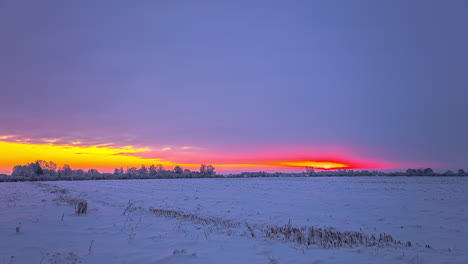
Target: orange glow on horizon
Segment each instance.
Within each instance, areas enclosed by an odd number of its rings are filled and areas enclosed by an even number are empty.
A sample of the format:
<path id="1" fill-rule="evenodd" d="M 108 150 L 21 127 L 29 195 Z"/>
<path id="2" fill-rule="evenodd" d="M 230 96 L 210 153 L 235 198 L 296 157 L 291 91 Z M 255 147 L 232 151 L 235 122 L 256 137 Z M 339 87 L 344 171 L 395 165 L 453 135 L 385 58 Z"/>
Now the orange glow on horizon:
<path id="1" fill-rule="evenodd" d="M 53 161 L 60 166 L 68 164 L 75 168 L 110 168 L 146 165 L 150 163 L 159 164 L 166 166 L 176 165 L 174 163 L 157 159 L 145 159 L 128 154 L 150 151 L 146 148 L 136 149 L 130 146 L 119 148 L 99 145 L 95 146 L 62 146 L 50 144 L 33 144 L 10 142 L 0 141 L 0 155 L 2 158 L 0 162 L 0 171 L 4 172 L 11 171 L 15 165 L 21 165 L 40 160 Z"/>
<path id="2" fill-rule="evenodd" d="M 5 173 L 10 174 L 15 165 L 23 165 L 37 160 L 54 161 L 59 167 L 68 164 L 74 169 L 81 169 L 86 170 L 92 168 L 97 169 L 102 172 L 112 172 L 114 168 L 140 167 L 142 165 L 161 164 L 167 169 L 171 169 L 177 165 L 193 170 L 198 170 L 200 165 L 195 163 L 178 163 L 176 160 L 181 157 L 182 153 L 175 153 L 170 160 L 155 158 L 149 158 L 148 154 L 152 150 L 148 148 L 136 148 L 131 146 L 115 147 L 111 144 L 83 145 L 78 145 L 74 142 L 67 145 L 57 145 L 54 140 L 49 140 L 48 143 L 36 144 L 25 142 L 12 142 L 6 141 L 7 138 L 0 137 L 0 173 Z M 232 156 L 225 160 L 216 162 L 217 154 L 212 163 L 216 168 L 218 172 L 227 171 L 270 171 L 299 170 L 308 167 L 312 167 L 318 169 L 330 170 L 334 169 L 369 168 L 376 164 L 366 163 L 368 166 L 359 166 L 354 162 L 343 162 L 332 159 L 326 160 L 296 160 L 292 157 L 280 160 L 276 159 L 265 160 L 252 156 L 247 160 L 241 161 Z M 195 158 L 207 153 L 192 153 Z M 218 156 L 222 159 L 226 157 L 221 154 Z M 190 147 L 184 147 L 186 151 Z M 189 158 L 186 161 L 194 160 Z M 241 154 L 236 155 L 241 157 Z"/>

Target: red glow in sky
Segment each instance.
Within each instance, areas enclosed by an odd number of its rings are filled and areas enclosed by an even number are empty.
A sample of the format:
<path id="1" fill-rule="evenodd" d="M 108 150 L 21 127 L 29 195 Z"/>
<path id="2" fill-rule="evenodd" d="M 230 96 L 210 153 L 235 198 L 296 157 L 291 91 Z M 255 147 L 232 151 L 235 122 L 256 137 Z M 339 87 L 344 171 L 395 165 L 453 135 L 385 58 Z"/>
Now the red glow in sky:
<path id="1" fill-rule="evenodd" d="M 351 159 L 344 154 L 333 154 L 329 151 L 326 156 L 314 155 L 306 155 L 304 151 L 276 148 L 253 152 L 243 153 L 238 151 L 220 152 L 212 152 L 208 150 L 194 147 L 150 147 L 118 146 L 112 143 L 92 145 L 78 141 L 64 142 L 56 139 L 38 140 L 23 139 L 10 136 L 3 136 L 0 140 L 0 154 L 4 157 L 0 162 L 0 171 L 4 173 L 10 173 L 13 166 L 27 163 L 37 160 L 52 160 L 60 165 L 68 164 L 73 167 L 82 169 L 97 168 L 103 171 L 111 171 L 117 167 L 126 167 L 156 164 L 161 164 L 169 168 L 179 165 L 192 170 L 197 170 L 200 164 L 212 164 L 216 167 L 218 172 L 235 171 L 299 171 L 309 167 L 326 170 L 341 169 L 374 169 L 386 167 L 385 163 L 366 160 Z"/>

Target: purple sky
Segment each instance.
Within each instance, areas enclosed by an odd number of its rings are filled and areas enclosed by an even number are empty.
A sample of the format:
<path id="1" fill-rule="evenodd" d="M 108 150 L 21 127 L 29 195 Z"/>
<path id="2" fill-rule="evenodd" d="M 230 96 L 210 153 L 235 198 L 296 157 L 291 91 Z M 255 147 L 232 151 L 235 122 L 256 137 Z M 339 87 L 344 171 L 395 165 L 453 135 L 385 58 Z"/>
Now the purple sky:
<path id="1" fill-rule="evenodd" d="M 373 159 L 397 164 L 446 168 L 468 168 L 468 10 L 466 1 L 143 1 L 38 1 L 0 0 L 0 135 L 21 135 L 31 138 L 76 138 L 92 142 L 114 142 L 146 146 L 188 146 L 204 149 L 211 153 L 249 153 L 265 149 L 280 153 L 285 149 L 301 148 L 304 153 L 317 156 L 322 149 L 342 147 L 351 158 Z"/>

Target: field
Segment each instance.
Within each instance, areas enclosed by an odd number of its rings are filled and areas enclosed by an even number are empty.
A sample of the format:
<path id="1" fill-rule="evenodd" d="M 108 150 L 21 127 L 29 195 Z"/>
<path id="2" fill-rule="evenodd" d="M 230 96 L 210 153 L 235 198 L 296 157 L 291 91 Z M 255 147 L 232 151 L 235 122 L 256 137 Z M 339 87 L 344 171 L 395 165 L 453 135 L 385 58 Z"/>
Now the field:
<path id="1" fill-rule="evenodd" d="M 0 183 L 0 263 L 237 263 L 413 263 L 468 263 L 468 177 L 322 177 L 318 178 L 272 178 L 136 180 L 57 182 L 32 183 L 28 182 Z M 86 214 L 78 215 L 74 211 L 77 203 L 85 200 L 88 206 Z M 362 243 L 355 237 L 367 240 Z"/>

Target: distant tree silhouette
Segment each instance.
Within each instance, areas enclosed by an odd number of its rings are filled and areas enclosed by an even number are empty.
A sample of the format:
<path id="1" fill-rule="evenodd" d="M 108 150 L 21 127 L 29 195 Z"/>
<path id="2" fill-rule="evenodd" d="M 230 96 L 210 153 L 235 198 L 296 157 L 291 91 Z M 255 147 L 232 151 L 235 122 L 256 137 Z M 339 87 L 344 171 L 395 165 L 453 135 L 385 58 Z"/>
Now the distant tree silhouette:
<path id="1" fill-rule="evenodd" d="M 73 172 L 73 174 L 74 174 L 78 177 L 82 177 L 86 176 L 85 172 L 83 171 L 85 170 L 79 169 Z"/>
<path id="2" fill-rule="evenodd" d="M 139 177 L 148 177 L 149 173 L 148 170 L 145 165 L 142 165 L 140 169 L 139 168 L 138 173 Z"/>
<path id="3" fill-rule="evenodd" d="M 312 167 L 307 167 L 306 169 L 306 173 L 310 174 L 308 175 L 313 175 L 315 173 L 315 169 Z"/>
<path id="4" fill-rule="evenodd" d="M 71 165 L 66 164 L 65 163 L 61 169 L 59 169 L 59 175 L 64 176 L 71 176 L 73 171 L 72 170 L 70 166 Z"/>
<path id="5" fill-rule="evenodd" d="M 174 167 L 173 172 L 177 174 L 182 174 L 183 173 L 183 169 L 179 166 L 175 166 L 177 167 Z"/>
<path id="6" fill-rule="evenodd" d="M 215 174 L 215 167 L 212 165 L 201 164 L 200 169 L 199 168 L 200 175 L 205 176 L 214 176 Z"/>
<path id="7" fill-rule="evenodd" d="M 159 164 L 157 165 L 156 166 L 156 170 L 159 172 L 163 172 L 164 170 L 164 169 L 163 165 Z"/>
<path id="8" fill-rule="evenodd" d="M 113 174 L 116 175 L 123 175 L 124 173 L 124 172 L 123 168 L 117 168 L 115 169 Z"/>
<path id="9" fill-rule="evenodd" d="M 154 166 L 156 165 L 151 165 L 149 168 L 149 172 L 148 172 L 150 177 L 152 177 L 156 176 L 158 172 L 156 167 Z"/>
<path id="10" fill-rule="evenodd" d="M 211 165 L 206 166 L 206 171 L 205 173 L 209 176 L 214 176 L 215 174 L 215 168 L 214 166 L 210 164 Z"/>
<path id="11" fill-rule="evenodd" d="M 314 177 L 327 176 L 453 176 L 468 176 L 467 172 L 462 169 L 457 170 L 456 173 L 450 170 L 442 173 L 436 172 L 431 168 L 417 169 L 410 168 L 405 171 L 392 172 L 388 172 L 364 170 L 331 170 L 327 171 L 310 168 L 305 168 L 305 172 L 295 173 L 283 173 L 279 172 L 273 173 L 267 173 L 263 171 L 257 172 L 245 172 L 237 174 L 223 175 L 217 176 L 213 165 L 202 164 L 199 171 L 191 171 L 180 166 L 176 166 L 171 170 L 164 170 L 163 165 L 152 165 L 147 168 L 144 164 L 138 169 L 134 167 L 127 168 L 125 172 L 123 168 L 116 168 L 113 173 L 101 173 L 95 169 L 89 169 L 86 173 L 82 170 L 73 170 L 70 166 L 66 164 L 56 171 L 57 166 L 53 161 L 47 162 L 42 160 L 38 160 L 34 162 L 24 165 L 18 165 L 14 166 L 11 176 L 0 175 L 0 181 L 57 180 L 74 180 L 97 179 L 137 179 L 141 178 L 145 179 L 168 178 L 200 178 L 223 177 L 239 178 L 248 177 L 301 177 L 310 176 Z"/>
<path id="12" fill-rule="evenodd" d="M 138 176 L 138 171 L 136 167 L 132 167 L 128 168 L 126 172 L 127 176 L 131 178 L 136 176 L 137 174 Z"/>
<path id="13" fill-rule="evenodd" d="M 446 176 L 455 176 L 455 173 L 450 170 L 449 170 L 445 172 L 441 175 Z"/>
<path id="14" fill-rule="evenodd" d="M 428 176 L 432 176 L 434 175 L 434 171 L 430 168 L 426 168 L 425 170 L 424 168 L 424 175 Z"/>
<path id="15" fill-rule="evenodd" d="M 206 172 L 206 167 L 208 167 L 204 164 L 202 164 L 201 163 L 200 168 L 199 170 L 200 174 L 204 175 Z"/>
<path id="16" fill-rule="evenodd" d="M 44 175 L 44 173 L 41 167 L 39 162 L 38 161 L 32 164 L 33 171 L 35 175 Z"/>

